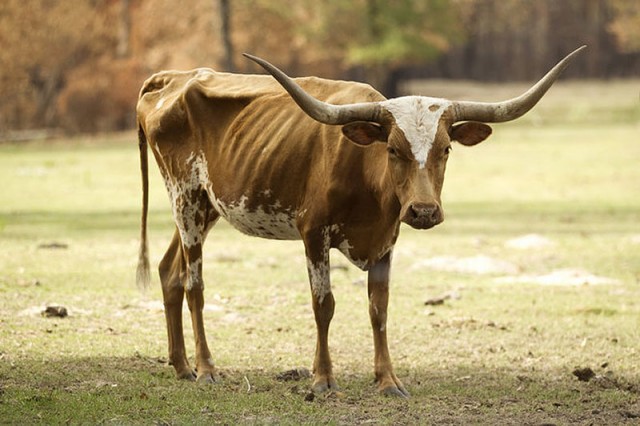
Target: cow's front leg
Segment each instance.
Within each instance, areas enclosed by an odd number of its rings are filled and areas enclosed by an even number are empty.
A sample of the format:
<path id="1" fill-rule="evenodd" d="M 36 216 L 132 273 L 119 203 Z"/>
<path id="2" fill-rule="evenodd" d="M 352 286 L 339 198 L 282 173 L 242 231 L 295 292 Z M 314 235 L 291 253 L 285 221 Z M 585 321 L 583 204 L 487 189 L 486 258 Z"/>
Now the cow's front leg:
<path id="1" fill-rule="evenodd" d="M 317 341 L 313 368 L 314 376 L 312 390 L 317 393 L 339 389 L 333 376 L 328 344 L 328 335 L 330 323 L 334 313 L 335 301 L 331 291 L 329 257 L 329 237 L 325 232 L 321 235 L 305 239 L 308 272 L 312 296 L 312 303 L 317 329 Z"/>
<path id="2" fill-rule="evenodd" d="M 404 397 L 408 397 L 409 395 L 401 381 L 397 378 L 394 372 L 388 349 L 386 329 L 387 317 L 387 311 L 389 296 L 389 279 L 391 256 L 391 251 L 377 263 L 368 271 L 368 283 L 369 311 L 371 323 L 373 331 L 374 349 L 374 369 L 377 386 L 379 391 L 387 395 Z"/>

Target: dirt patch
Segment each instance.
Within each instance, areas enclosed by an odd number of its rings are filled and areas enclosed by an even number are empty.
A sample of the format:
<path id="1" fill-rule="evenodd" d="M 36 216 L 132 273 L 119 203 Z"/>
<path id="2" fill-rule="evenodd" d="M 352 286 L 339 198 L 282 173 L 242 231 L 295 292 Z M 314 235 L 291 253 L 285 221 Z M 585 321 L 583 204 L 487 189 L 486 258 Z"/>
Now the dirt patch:
<path id="1" fill-rule="evenodd" d="M 310 372 L 307 368 L 301 367 L 296 368 L 282 372 L 276 375 L 276 380 L 281 381 L 297 381 L 302 379 L 306 379 L 312 377 Z"/>
<path id="2" fill-rule="evenodd" d="M 506 261 L 482 255 L 468 257 L 440 256 L 422 260 L 413 264 L 410 269 L 429 269 L 448 272 L 452 272 L 477 275 L 498 274 L 517 274 L 519 270 L 518 266 Z"/>
<path id="3" fill-rule="evenodd" d="M 541 249 L 550 247 L 554 245 L 553 241 L 541 235 L 537 234 L 527 234 L 506 241 L 504 245 L 507 248 L 511 249 L 524 250 Z"/>
<path id="4" fill-rule="evenodd" d="M 612 278 L 594 275 L 587 271 L 579 269 L 559 269 L 546 274 L 534 275 L 520 275 L 497 278 L 496 281 L 500 283 L 529 283 L 542 285 L 559 286 L 572 286 L 595 285 L 604 285 L 619 284 L 618 280 Z"/>
<path id="5" fill-rule="evenodd" d="M 127 309 L 136 308 L 149 311 L 158 312 L 164 312 L 164 303 L 159 300 L 144 300 L 135 305 L 125 305 L 122 309 Z M 215 304 L 208 303 L 204 305 L 203 310 L 206 312 L 220 312 L 224 310 L 222 306 Z"/>
<path id="6" fill-rule="evenodd" d="M 452 318 L 432 323 L 432 328 L 451 329 L 467 329 L 471 330 L 490 329 L 494 329 L 504 331 L 509 331 L 509 326 L 502 324 L 498 324 L 494 321 L 490 320 L 478 320 L 474 318 Z"/>

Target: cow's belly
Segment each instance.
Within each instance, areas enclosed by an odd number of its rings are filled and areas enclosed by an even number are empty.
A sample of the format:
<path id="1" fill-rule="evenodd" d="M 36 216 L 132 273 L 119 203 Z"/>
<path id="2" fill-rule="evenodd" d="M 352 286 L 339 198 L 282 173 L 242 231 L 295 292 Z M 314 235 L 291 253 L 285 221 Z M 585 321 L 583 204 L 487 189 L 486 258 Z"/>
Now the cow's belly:
<path id="1" fill-rule="evenodd" d="M 290 209 L 284 209 L 277 202 L 273 205 L 258 205 L 255 207 L 249 207 L 248 199 L 245 195 L 236 202 L 225 202 L 210 194 L 211 201 L 217 212 L 235 228 L 248 235 L 270 239 L 287 240 L 297 240 L 301 239 L 299 232 L 295 225 L 297 212 Z"/>

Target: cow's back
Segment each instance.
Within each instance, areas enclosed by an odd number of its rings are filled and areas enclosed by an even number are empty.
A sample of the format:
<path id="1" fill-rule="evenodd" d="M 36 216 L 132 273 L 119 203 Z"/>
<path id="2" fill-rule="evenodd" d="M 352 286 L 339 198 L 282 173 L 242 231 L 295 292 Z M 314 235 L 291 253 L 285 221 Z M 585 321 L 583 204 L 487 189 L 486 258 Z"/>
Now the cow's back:
<path id="1" fill-rule="evenodd" d="M 308 117 L 271 76 L 218 73 L 207 68 L 184 72 L 170 71 L 158 73 L 147 80 L 142 88 L 138 105 L 138 120 L 146 134 L 165 177 L 191 173 L 188 163 L 196 156 L 206 163 L 206 186 L 215 208 L 231 223 L 245 233 L 270 238 L 299 239 L 295 225 L 297 215 L 320 206 L 325 210 L 329 205 L 323 189 L 330 189 L 337 158 L 360 156 L 362 149 L 345 140 L 338 126 L 325 126 Z M 309 77 L 296 80 L 307 92 L 322 100 L 336 104 L 375 101 L 385 99 L 368 85 Z M 262 235 L 255 223 L 263 216 L 277 217 L 280 223 L 271 225 Z M 357 168 L 359 159 L 355 158 L 350 166 Z M 309 197 L 313 198 L 312 206 L 307 205 Z"/>
<path id="2" fill-rule="evenodd" d="M 197 121 L 198 116 L 202 113 L 215 116 L 217 128 L 226 120 L 228 125 L 233 121 L 243 108 L 259 98 L 271 98 L 271 106 L 281 110 L 300 111 L 282 88 L 271 76 L 235 74 L 218 72 L 205 68 L 200 68 L 188 71 L 163 71 L 155 74 L 146 80 L 141 90 L 137 107 L 138 120 L 145 128 L 149 137 L 155 131 L 186 125 L 188 120 L 192 126 L 207 126 L 207 121 Z M 295 79 L 306 91 L 319 99 L 338 104 L 385 100 L 382 96 L 368 85 L 350 82 L 330 80 L 313 77 Z"/>

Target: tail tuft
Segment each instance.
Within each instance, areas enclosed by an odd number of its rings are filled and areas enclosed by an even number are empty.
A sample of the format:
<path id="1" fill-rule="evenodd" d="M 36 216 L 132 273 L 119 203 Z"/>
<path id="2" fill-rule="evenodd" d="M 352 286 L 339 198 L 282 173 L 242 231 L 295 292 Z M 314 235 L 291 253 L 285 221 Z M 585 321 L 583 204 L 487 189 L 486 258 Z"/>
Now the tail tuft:
<path id="1" fill-rule="evenodd" d="M 136 274 L 136 281 L 137 285 L 140 290 L 145 290 L 149 288 L 151 279 L 150 274 L 150 268 L 148 252 L 148 245 L 146 241 L 141 239 L 137 269 Z"/>

